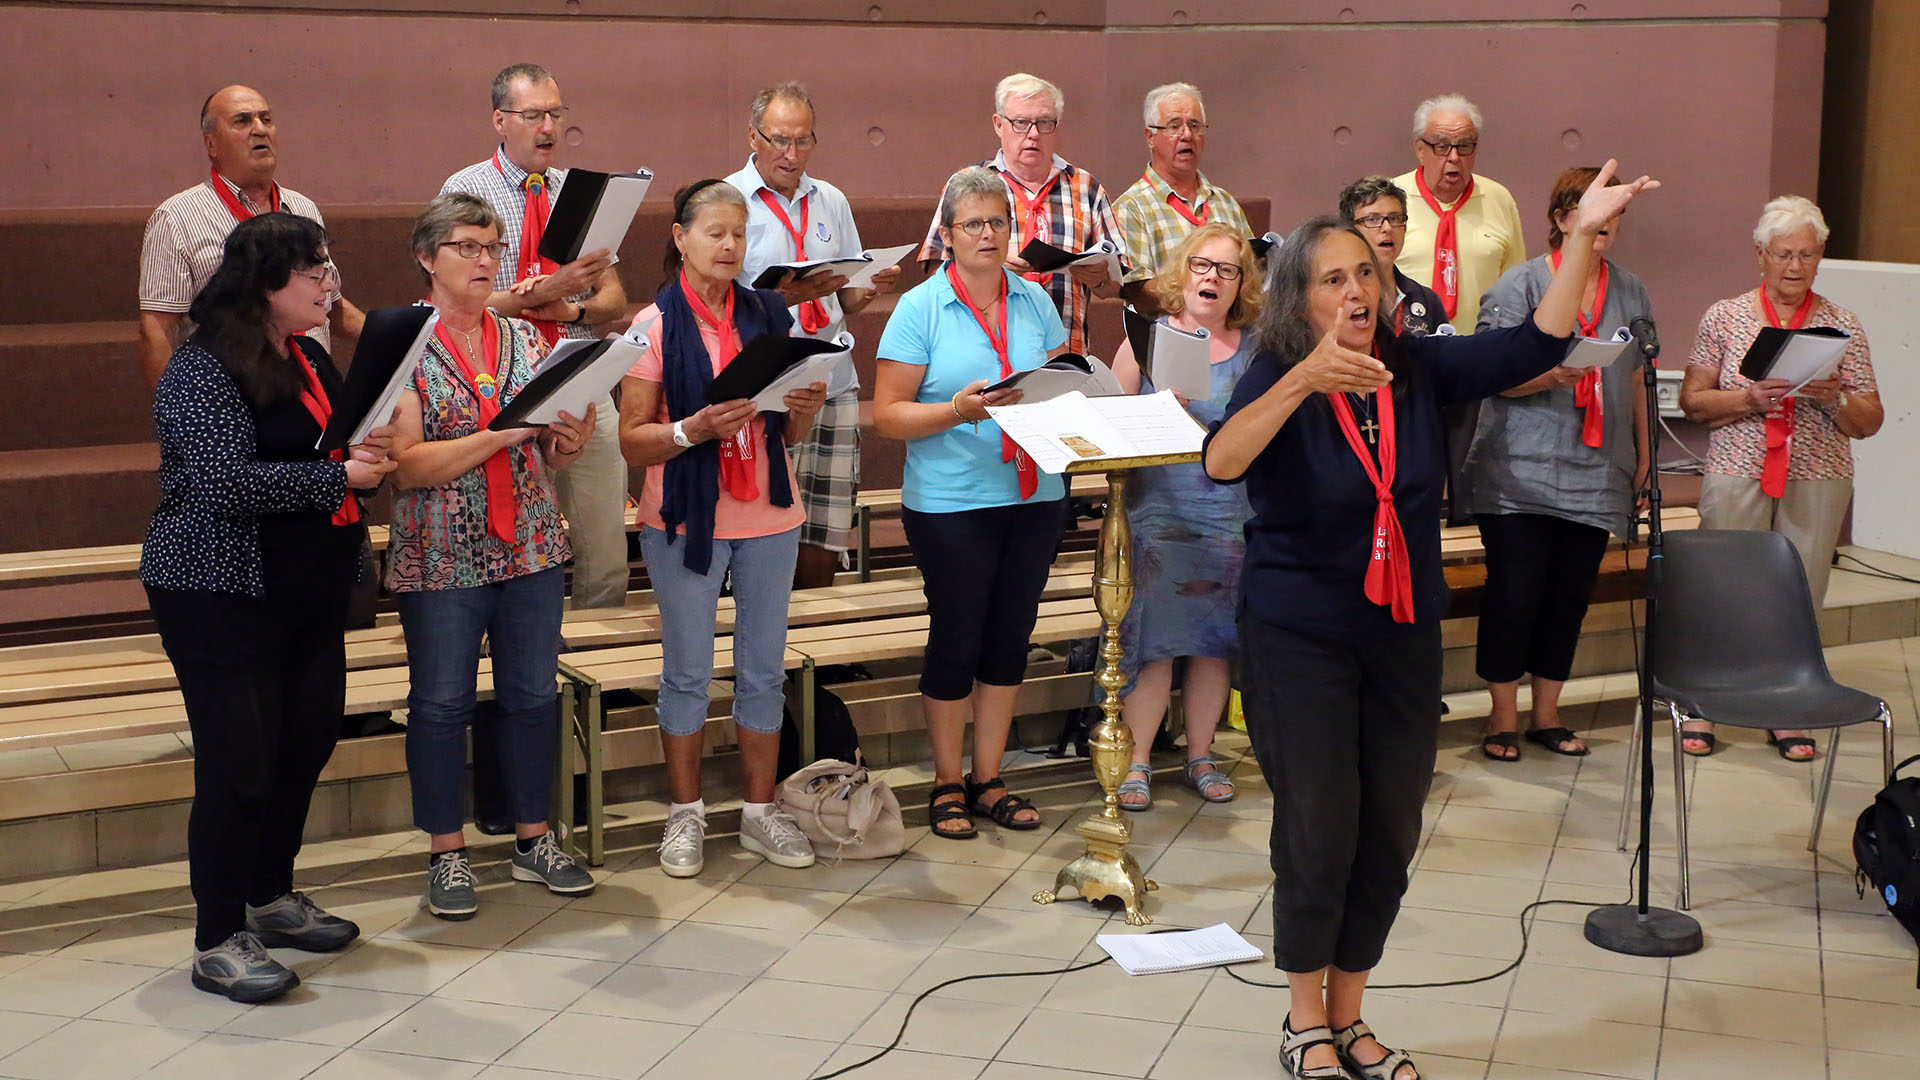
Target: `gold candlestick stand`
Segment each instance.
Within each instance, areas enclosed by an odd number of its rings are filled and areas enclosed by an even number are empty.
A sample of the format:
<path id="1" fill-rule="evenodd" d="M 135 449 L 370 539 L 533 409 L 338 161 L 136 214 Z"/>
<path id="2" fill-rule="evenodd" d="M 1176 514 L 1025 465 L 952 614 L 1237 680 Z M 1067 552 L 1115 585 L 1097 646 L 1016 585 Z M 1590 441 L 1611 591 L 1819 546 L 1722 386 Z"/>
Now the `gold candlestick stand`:
<path id="1" fill-rule="evenodd" d="M 1117 791 L 1133 759 L 1133 737 L 1121 720 L 1120 692 L 1126 681 L 1121 669 L 1120 625 L 1132 602 L 1131 539 L 1125 500 L 1126 482 L 1131 469 L 1201 460 L 1197 453 L 1100 460 L 1067 467 L 1066 473 L 1105 472 L 1108 479 L 1108 496 L 1099 539 L 1098 561 L 1093 581 L 1094 600 L 1105 625 L 1102 664 L 1096 680 L 1105 693 L 1101 706 L 1103 717 L 1090 734 L 1089 752 L 1095 775 L 1104 792 L 1103 809 L 1075 829 L 1086 840 L 1086 852 L 1059 869 L 1053 888 L 1034 893 L 1034 903 L 1052 904 L 1069 887 L 1083 900 L 1117 897 L 1124 903 L 1128 925 L 1144 925 L 1152 921 L 1141 909 L 1145 894 L 1159 887 L 1145 876 L 1136 859 L 1127 849 L 1131 828 L 1120 812 Z"/>

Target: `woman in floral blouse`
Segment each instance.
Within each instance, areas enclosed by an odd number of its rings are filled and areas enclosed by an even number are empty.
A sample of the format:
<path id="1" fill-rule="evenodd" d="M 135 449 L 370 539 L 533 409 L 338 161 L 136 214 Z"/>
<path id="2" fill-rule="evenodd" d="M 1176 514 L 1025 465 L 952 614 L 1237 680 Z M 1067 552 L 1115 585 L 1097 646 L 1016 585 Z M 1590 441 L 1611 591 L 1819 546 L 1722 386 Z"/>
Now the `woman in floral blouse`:
<path id="1" fill-rule="evenodd" d="M 593 877 L 559 849 L 546 824 L 558 723 L 555 687 L 564 591 L 563 564 L 570 553 L 553 491 L 553 472 L 574 462 L 597 419 L 593 414 L 543 427 L 488 431 L 497 410 L 529 381 L 544 350 L 543 339 L 528 322 L 499 316 L 486 307 L 502 251 L 498 218 L 484 202 L 462 193 L 437 197 L 414 225 L 412 245 L 440 319 L 398 412 L 394 456 L 399 462 L 386 587 L 396 595 L 410 659 L 407 752 L 415 823 L 432 838 L 426 906 L 438 918 L 469 919 L 478 908 L 463 833 L 463 795 L 468 725 L 474 709 L 478 666 L 484 638 L 499 715 L 497 733 L 517 842 L 510 873 L 517 880 L 542 882 L 554 893 L 579 896 L 594 889 Z"/>

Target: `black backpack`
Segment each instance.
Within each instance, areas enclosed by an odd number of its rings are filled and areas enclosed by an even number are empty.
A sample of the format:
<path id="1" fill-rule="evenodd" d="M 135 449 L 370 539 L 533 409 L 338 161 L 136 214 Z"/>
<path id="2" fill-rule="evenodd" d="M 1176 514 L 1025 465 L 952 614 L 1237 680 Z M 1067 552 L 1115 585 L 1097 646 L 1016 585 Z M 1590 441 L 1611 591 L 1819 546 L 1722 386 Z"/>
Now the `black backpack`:
<path id="1" fill-rule="evenodd" d="M 836 759 L 865 767 L 865 760 L 859 748 L 858 733 L 846 704 L 838 695 L 827 689 L 817 670 L 813 698 L 816 759 Z M 813 762 L 801 760 L 800 704 L 795 693 L 790 693 L 785 707 L 776 776 L 782 780 Z"/>
<path id="2" fill-rule="evenodd" d="M 1857 865 L 1855 880 L 1857 892 L 1863 896 L 1868 883 L 1876 890 L 1894 918 L 1920 943 L 1920 777 L 1899 778 L 1900 771 L 1920 760 L 1920 755 L 1911 756 L 1895 767 L 1886 784 L 1857 820 L 1852 844 Z M 1920 964 L 1916 967 L 1916 987 L 1920 989 Z"/>

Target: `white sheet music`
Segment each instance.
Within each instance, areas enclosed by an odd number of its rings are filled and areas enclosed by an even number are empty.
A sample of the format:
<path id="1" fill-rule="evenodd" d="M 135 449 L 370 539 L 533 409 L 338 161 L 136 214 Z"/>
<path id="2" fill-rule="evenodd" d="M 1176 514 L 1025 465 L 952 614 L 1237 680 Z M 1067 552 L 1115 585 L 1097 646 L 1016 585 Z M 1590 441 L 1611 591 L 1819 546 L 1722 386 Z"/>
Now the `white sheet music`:
<path id="1" fill-rule="evenodd" d="M 1198 453 L 1206 433 L 1168 390 L 1151 395 L 1090 398 L 1076 390 L 1043 402 L 990 407 L 988 413 L 1043 471 L 1058 474 L 1073 462 L 1165 454 Z"/>
<path id="2" fill-rule="evenodd" d="M 873 276 L 898 264 L 911 252 L 920 247 L 916 242 L 904 245 L 877 249 L 868 249 L 863 253 L 873 260 L 850 276 L 847 288 L 872 288 Z"/>
<path id="3" fill-rule="evenodd" d="M 1829 377 L 1836 372 L 1851 337 L 1804 334 L 1792 334 L 1775 357 L 1767 372 L 1768 378 L 1785 379 L 1792 384 L 1787 395 L 1793 395 L 1810 382 Z"/>
<path id="4" fill-rule="evenodd" d="M 1203 929 L 1137 934 L 1098 934 L 1095 941 L 1130 975 L 1154 974 L 1249 962 L 1261 959 L 1265 954 L 1224 923 Z"/>
<path id="5" fill-rule="evenodd" d="M 581 255 L 602 249 L 617 252 L 650 186 L 653 174 L 644 167 L 631 176 L 616 174 L 609 177 L 580 248 Z"/>
<path id="6" fill-rule="evenodd" d="M 1611 339 L 1585 338 L 1576 338 L 1562 362 L 1562 366 L 1579 369 L 1603 368 L 1610 366 L 1624 356 L 1633 344 L 1630 333 L 1624 328 L 1619 328 Z"/>
<path id="7" fill-rule="evenodd" d="M 849 332 L 843 331 L 833 339 L 833 343 L 842 347 L 836 351 L 814 355 L 797 364 L 777 378 L 751 400 L 761 411 L 788 412 L 784 400 L 785 394 L 791 390 L 804 388 L 814 382 L 831 383 L 831 376 L 835 367 L 848 359 L 856 341 Z"/>
<path id="8" fill-rule="evenodd" d="M 608 335 L 612 342 L 603 354 L 564 383 L 558 390 L 529 412 L 525 419 L 530 423 L 547 424 L 558 422 L 562 410 L 577 418 L 584 418 L 588 408 L 604 399 L 639 358 L 643 348 L 622 335 Z M 564 339 L 554 348 L 553 357 L 560 358 L 578 349 L 591 348 L 599 343 L 595 339 Z M 597 415 L 596 425 L 619 422 L 617 416 Z M 552 364 L 552 358 L 543 368 Z"/>

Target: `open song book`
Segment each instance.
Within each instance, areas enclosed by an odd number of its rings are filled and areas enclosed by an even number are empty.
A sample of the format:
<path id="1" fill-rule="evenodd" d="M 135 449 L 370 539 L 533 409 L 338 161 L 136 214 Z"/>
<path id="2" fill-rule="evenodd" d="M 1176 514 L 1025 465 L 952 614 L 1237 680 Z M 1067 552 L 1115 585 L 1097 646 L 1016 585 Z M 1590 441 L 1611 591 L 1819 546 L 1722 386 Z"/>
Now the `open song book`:
<path id="1" fill-rule="evenodd" d="M 1099 934 L 1095 941 L 1130 975 L 1167 973 L 1256 961 L 1264 954 L 1224 922 L 1204 929 L 1128 934 Z"/>
<path id="2" fill-rule="evenodd" d="M 1043 471 L 1057 475 L 1076 462 L 1111 460 L 1157 455 L 1198 454 L 1206 433 L 1169 391 L 1143 396 L 1123 395 L 1091 398 L 1076 390 L 1042 402 L 988 407 L 988 413 Z"/>

